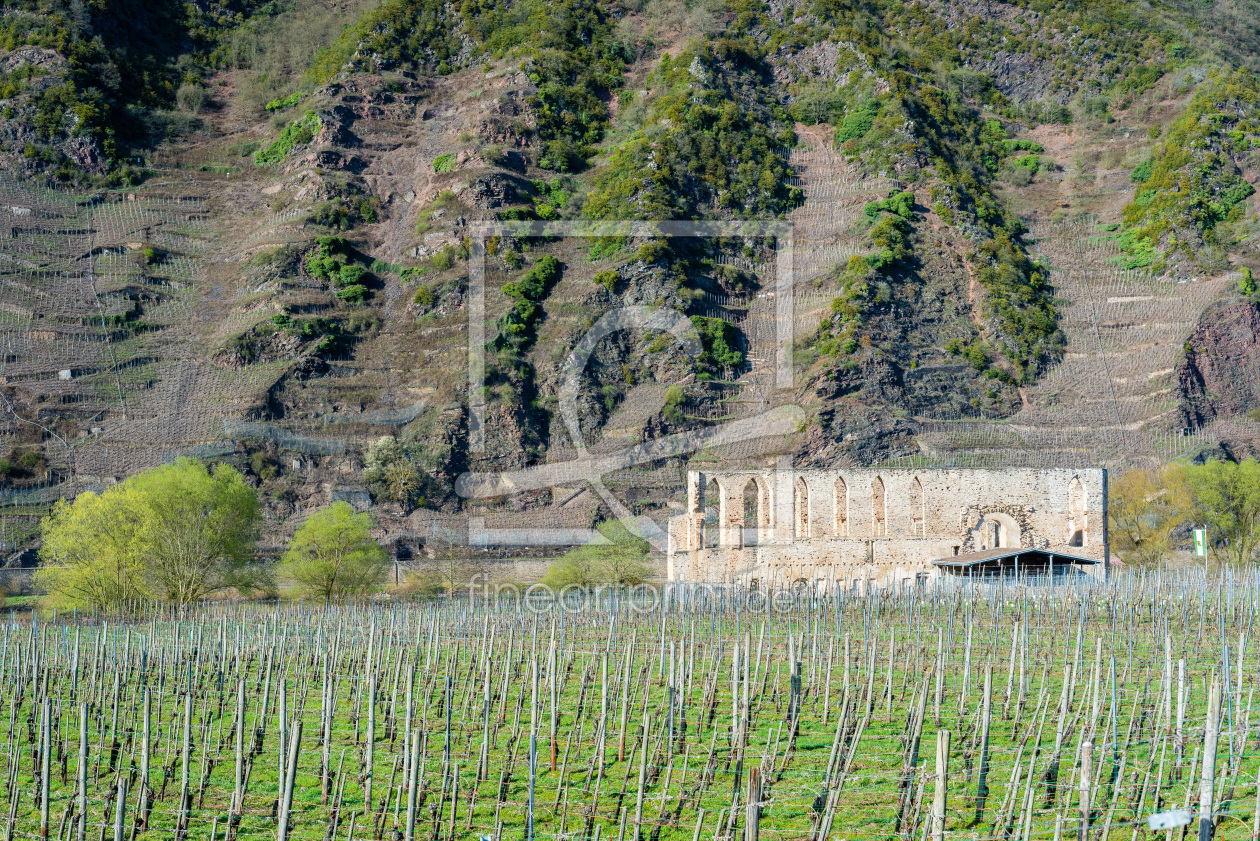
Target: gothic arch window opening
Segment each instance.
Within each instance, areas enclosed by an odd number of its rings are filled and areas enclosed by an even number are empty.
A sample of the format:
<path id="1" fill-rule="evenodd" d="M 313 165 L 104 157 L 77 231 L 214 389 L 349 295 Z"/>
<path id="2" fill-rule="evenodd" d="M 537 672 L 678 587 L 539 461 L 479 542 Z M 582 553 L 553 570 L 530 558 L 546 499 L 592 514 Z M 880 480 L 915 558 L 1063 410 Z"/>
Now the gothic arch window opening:
<path id="1" fill-rule="evenodd" d="M 886 500 L 885 487 L 881 478 L 877 476 L 872 482 L 871 486 L 873 519 L 873 536 L 882 537 L 887 535 L 886 516 Z"/>
<path id="2" fill-rule="evenodd" d="M 925 537 L 925 509 L 923 489 L 919 478 L 915 477 L 912 482 L 908 495 L 910 535 L 917 537 Z"/>
<path id="3" fill-rule="evenodd" d="M 794 501 L 796 515 L 795 520 L 795 537 L 800 538 L 811 538 L 810 504 L 809 488 L 804 478 L 800 476 L 795 484 Z"/>
<path id="4" fill-rule="evenodd" d="M 845 537 L 849 535 L 848 504 L 848 496 L 847 485 L 842 477 L 837 477 L 833 489 L 834 521 L 835 535 Z"/>

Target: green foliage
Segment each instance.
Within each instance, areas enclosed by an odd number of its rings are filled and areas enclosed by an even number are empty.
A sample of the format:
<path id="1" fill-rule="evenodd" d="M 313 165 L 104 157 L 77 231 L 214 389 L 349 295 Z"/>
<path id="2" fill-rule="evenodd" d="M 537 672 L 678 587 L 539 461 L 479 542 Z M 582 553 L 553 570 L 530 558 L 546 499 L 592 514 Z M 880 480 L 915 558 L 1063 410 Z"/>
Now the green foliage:
<path id="1" fill-rule="evenodd" d="M 433 162 L 433 171 L 436 173 L 447 173 L 453 171 L 456 165 L 456 156 L 452 153 L 444 153 L 435 158 Z"/>
<path id="2" fill-rule="evenodd" d="M 782 148 L 795 140 L 786 114 L 763 98 L 765 66 L 744 44 L 727 40 L 688 47 L 676 59 L 665 54 L 649 81 L 650 94 L 641 126 L 611 154 L 608 165 L 597 176 L 583 212 L 594 219 L 693 218 L 720 211 L 744 215 L 784 213 L 800 201 L 801 192 L 787 183 L 791 173 Z"/>
<path id="3" fill-rule="evenodd" d="M 413 298 L 413 304 L 425 312 L 430 309 L 436 304 L 436 296 L 431 286 L 427 284 L 421 284 L 417 288 Z"/>
<path id="4" fill-rule="evenodd" d="M 909 259 L 913 255 L 910 240 L 912 230 L 905 218 L 884 213 L 869 231 L 871 241 L 876 249 L 875 253 L 867 257 L 867 262 L 872 270 L 877 273 L 887 272 L 897 265 Z"/>
<path id="5" fill-rule="evenodd" d="M 345 330 L 339 320 L 325 317 L 295 318 L 287 314 L 280 314 L 272 317 L 272 323 L 287 334 L 298 337 L 304 341 L 315 341 L 317 352 L 335 353 L 344 350 L 350 345 L 352 338 Z"/>
<path id="6" fill-rule="evenodd" d="M 1155 241 L 1149 236 L 1141 236 L 1139 231 L 1130 230 L 1119 235 L 1118 242 L 1121 248 L 1125 253 L 1119 260 L 1120 265 L 1127 269 L 1135 269 L 1149 266 L 1155 263 L 1159 256 Z"/>
<path id="7" fill-rule="evenodd" d="M 290 153 L 294 147 L 309 144 L 321 128 L 322 123 L 317 113 L 308 110 L 302 118 L 288 124 L 282 131 L 279 137 L 269 145 L 254 154 L 254 163 L 259 166 L 270 166 L 282 162 Z"/>
<path id="8" fill-rule="evenodd" d="M 294 93 L 286 97 L 274 99 L 265 104 L 265 110 L 270 111 L 275 111 L 298 105 L 304 97 L 301 93 Z"/>
<path id="9" fill-rule="evenodd" d="M 863 310 L 869 297 L 869 284 L 872 268 L 868 260 L 860 255 L 853 255 L 837 279 L 842 293 L 832 300 L 831 314 L 820 326 L 815 348 L 820 355 L 832 357 L 851 354 L 857 349 L 857 340 L 854 334 L 862 322 Z"/>
<path id="10" fill-rule="evenodd" d="M 506 151 L 502 145 L 489 145 L 479 149 L 479 154 L 486 163 L 491 166 L 503 167 L 508 164 L 508 157 Z"/>
<path id="11" fill-rule="evenodd" d="M 433 482 L 422 473 L 411 447 L 399 441 L 393 436 L 383 436 L 369 447 L 365 456 L 364 483 L 375 497 L 399 503 L 406 508 L 425 507 L 428 503 L 426 492 Z"/>
<path id="12" fill-rule="evenodd" d="M 1032 380 L 1045 360 L 1058 357 L 1066 341 L 1057 326 L 1057 313 L 1053 304 L 1045 266 L 1030 260 L 1027 254 L 1011 236 L 1000 233 L 976 249 L 981 262 L 976 268 L 976 278 L 988 293 L 985 302 L 986 313 L 994 322 L 993 335 L 989 338 L 1015 371 L 1015 382 L 1026 383 Z"/>
<path id="13" fill-rule="evenodd" d="M 1239 293 L 1245 296 L 1254 298 L 1259 290 L 1251 269 L 1243 266 L 1240 270 L 1240 277 L 1237 283 Z"/>
<path id="14" fill-rule="evenodd" d="M 49 591 L 49 604 L 60 609 L 114 607 L 127 600 L 144 599 L 183 605 L 202 599 L 214 591 L 243 582 L 242 574 L 253 556 L 259 522 L 259 508 L 256 495 L 237 471 L 222 463 L 210 471 L 201 462 L 181 458 L 174 463 L 147 470 L 99 493 L 86 491 L 71 501 L 60 501 L 42 524 L 44 566 L 37 574 L 38 583 Z"/>
<path id="15" fill-rule="evenodd" d="M 367 270 L 361 266 L 355 265 L 346 265 L 341 267 L 333 281 L 333 286 L 346 287 L 359 284 L 367 274 Z"/>
<path id="16" fill-rule="evenodd" d="M 366 287 L 361 284 L 352 284 L 336 290 L 335 294 L 337 298 L 352 304 L 359 304 L 363 303 L 367 296 L 368 292 Z"/>
<path id="17" fill-rule="evenodd" d="M 867 220 L 873 222 L 883 213 L 890 213 L 907 220 L 912 219 L 914 214 L 914 193 L 907 191 L 895 194 L 883 200 L 867 203 L 863 207 L 863 213 Z"/>
<path id="18" fill-rule="evenodd" d="M 1151 248 L 1166 262 L 1179 254 L 1193 260 L 1205 246 L 1224 245 L 1229 237 L 1223 224 L 1236 220 L 1240 203 L 1255 191 L 1243 177 L 1234 159 L 1249 150 L 1260 126 L 1260 95 L 1253 75 L 1239 71 L 1214 74 L 1199 87 L 1184 114 L 1168 127 L 1164 141 L 1156 148 L 1150 159 L 1135 169 L 1133 176 L 1141 185 L 1133 201 L 1124 208 L 1122 245 L 1129 255 L 1123 260 L 1147 266 L 1144 249 Z"/>
<path id="19" fill-rule="evenodd" d="M 1238 463 L 1211 460 L 1201 465 L 1185 466 L 1185 475 L 1193 505 L 1189 519 L 1207 526 L 1211 551 L 1214 557 L 1237 563 L 1253 561 L 1260 546 L 1260 465 L 1254 459 L 1248 458 Z"/>
<path id="20" fill-rule="evenodd" d="M 543 255 L 521 278 L 503 285 L 502 292 L 513 300 L 512 307 L 496 322 L 499 333 L 496 349 L 513 348 L 519 352 L 533 344 L 535 323 L 542 314 L 540 301 L 561 276 L 562 267 L 558 259 L 550 255 Z"/>
<path id="21" fill-rule="evenodd" d="M 1001 142 L 1001 149 L 1005 155 L 1010 155 L 1020 151 L 1027 151 L 1039 154 L 1045 151 L 1040 144 L 1035 142 L 1026 140 L 1017 140 L 1003 139 Z"/>
<path id="22" fill-rule="evenodd" d="M 822 123 L 835 123 L 843 119 L 848 98 L 845 91 L 837 90 L 832 85 L 806 82 L 797 86 L 789 112 L 793 119 L 806 125 L 814 125 Z"/>
<path id="23" fill-rule="evenodd" d="M 527 101 L 537 119 L 537 133 L 545 148 L 539 164 L 564 171 L 582 168 L 606 130 L 609 118 L 606 94 L 620 87 L 624 63 L 624 44 L 616 36 L 611 16 L 594 0 L 525 0 L 448 5 L 440 0 L 386 0 L 351 27 L 315 61 L 306 75 L 307 86 L 319 85 L 348 65 L 360 70 L 404 66 L 427 69 L 444 76 L 455 69 L 459 55 L 470 41 L 475 51 L 500 55 L 513 50 L 527 58 L 523 68 L 538 88 Z"/>
<path id="24" fill-rule="evenodd" d="M 859 140 L 866 137 L 870 132 L 882 109 L 882 103 L 877 99 L 869 99 L 858 106 L 845 116 L 835 132 L 835 143 L 839 146 L 851 141 Z"/>
<path id="25" fill-rule="evenodd" d="M 661 413 L 663 418 L 672 423 L 683 423 L 684 417 L 680 407 L 686 402 L 686 395 L 682 387 L 677 385 L 672 385 L 667 388 Z"/>
<path id="26" fill-rule="evenodd" d="M 691 316 L 690 320 L 695 327 L 701 339 L 703 350 L 697 360 L 697 365 L 711 373 L 716 373 L 723 368 L 735 368 L 743 364 L 743 354 L 734 348 L 738 344 L 737 331 L 734 325 L 722 319 L 702 316 Z"/>
<path id="27" fill-rule="evenodd" d="M 248 463 L 251 471 L 263 481 L 267 481 L 276 477 L 279 471 L 279 465 L 265 450 L 257 450 L 250 454 Z"/>
<path id="28" fill-rule="evenodd" d="M 374 195 L 351 201 L 343 197 L 317 204 L 307 216 L 306 221 L 310 224 L 336 230 L 348 230 L 361 222 L 375 222 L 379 201 Z"/>
<path id="29" fill-rule="evenodd" d="M 322 236 L 315 239 L 315 248 L 306 254 L 305 263 L 307 271 L 317 279 L 330 281 L 336 286 L 358 282 L 366 272 L 360 267 L 349 263 L 353 259 L 351 249 L 345 238 L 338 236 Z"/>
<path id="30" fill-rule="evenodd" d="M 385 551 L 371 536 L 372 521 L 368 513 L 356 514 L 348 502 L 338 501 L 308 517 L 297 530 L 290 546 L 281 559 L 278 571 L 279 577 L 296 585 L 303 595 L 327 602 L 363 597 L 382 587 L 388 570 L 388 557 Z"/>
<path id="31" fill-rule="evenodd" d="M 1019 168 L 1027 170 L 1029 173 L 1034 175 L 1041 170 L 1042 163 L 1041 158 L 1035 154 L 1031 154 L 1016 159 L 1011 162 L 1013 166 Z"/>
<path id="32" fill-rule="evenodd" d="M 529 39 L 531 58 L 525 69 L 537 83 L 538 91 L 526 101 L 536 113 L 538 137 L 546 144 L 539 165 L 560 171 L 577 171 L 594 152 L 594 145 L 602 139 L 609 122 L 606 94 L 621 87 L 624 64 L 623 43 L 617 39 L 613 20 L 603 6 L 593 0 L 557 0 L 546 4 L 521 3 L 521 12 L 546 20 Z M 502 43 L 501 36 L 491 36 L 491 43 Z"/>
<path id="33" fill-rule="evenodd" d="M 1149 159 L 1138 164 L 1131 173 L 1131 179 L 1134 183 L 1142 184 L 1150 180 L 1152 173 L 1153 161 Z"/>
<path id="34" fill-rule="evenodd" d="M 348 66 L 356 70 L 373 70 L 400 65 L 424 67 L 436 71 L 438 65 L 450 59 L 459 49 L 459 37 L 455 26 L 457 22 L 448 11 L 447 5 L 439 0 L 386 0 L 341 33 L 339 38 L 319 53 L 302 78 L 305 87 L 319 86 Z"/>
<path id="35" fill-rule="evenodd" d="M 610 293 L 614 292 L 614 288 L 619 278 L 619 274 L 616 270 L 610 269 L 599 272 L 595 275 L 593 279 L 595 283 L 603 287 Z"/>
<path id="36" fill-rule="evenodd" d="M 587 544 L 569 551 L 550 566 L 543 580 L 545 585 L 557 591 L 566 588 L 590 588 L 602 585 L 627 586 L 640 584 L 650 576 L 652 571 L 649 565 L 650 545 L 627 530 L 619 521 L 605 520 L 597 525 L 598 532 L 609 542 L 605 544 Z"/>

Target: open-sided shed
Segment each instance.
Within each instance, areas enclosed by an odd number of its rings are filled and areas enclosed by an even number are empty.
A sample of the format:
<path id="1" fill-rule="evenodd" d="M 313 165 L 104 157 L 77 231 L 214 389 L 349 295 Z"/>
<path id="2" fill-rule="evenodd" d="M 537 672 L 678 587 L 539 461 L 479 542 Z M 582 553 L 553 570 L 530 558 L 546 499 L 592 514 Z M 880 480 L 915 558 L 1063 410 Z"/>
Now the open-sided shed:
<path id="1" fill-rule="evenodd" d="M 1099 564 L 1101 560 L 1082 557 L 1040 549 L 1024 548 L 1008 548 L 969 553 L 937 559 L 931 562 L 944 573 L 973 578 L 987 578 L 1009 576 L 1047 576 L 1080 574 L 1086 571 L 1082 568 Z"/>

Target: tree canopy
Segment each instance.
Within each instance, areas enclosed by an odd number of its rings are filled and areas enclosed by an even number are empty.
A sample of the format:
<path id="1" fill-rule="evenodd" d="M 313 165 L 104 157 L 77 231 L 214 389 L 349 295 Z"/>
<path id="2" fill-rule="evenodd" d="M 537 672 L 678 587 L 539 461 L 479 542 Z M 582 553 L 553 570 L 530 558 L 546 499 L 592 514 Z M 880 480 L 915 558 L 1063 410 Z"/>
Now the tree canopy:
<path id="1" fill-rule="evenodd" d="M 371 536 L 371 517 L 366 514 L 356 514 L 348 503 L 340 500 L 329 507 L 312 514 L 298 529 L 289 549 L 282 558 L 279 571 L 281 579 L 294 583 L 304 595 L 329 601 L 366 595 L 382 585 L 388 569 L 388 559 L 384 550 Z"/>
<path id="2" fill-rule="evenodd" d="M 1199 465 L 1171 464 L 1157 470 L 1132 468 L 1115 480 L 1109 504 L 1111 529 L 1116 550 L 1127 560 L 1140 563 L 1158 561 L 1172 549 L 1177 535 L 1185 534 L 1189 527 L 1206 527 L 1210 556 L 1217 561 L 1237 563 L 1253 561 L 1260 550 L 1260 464 L 1250 458 L 1238 462 L 1211 460 Z"/>
<path id="3" fill-rule="evenodd" d="M 210 470 L 198 460 L 180 459 L 174 463 L 147 470 L 99 493 L 86 491 L 71 502 L 61 501 L 42 524 L 44 568 L 37 573 L 37 582 L 48 590 L 52 606 L 103 609 L 134 598 L 182 604 L 198 601 L 216 590 L 242 583 L 256 546 L 260 507 L 255 492 L 232 466 L 221 464 Z"/>
<path id="4" fill-rule="evenodd" d="M 590 587 L 605 584 L 625 586 L 640 583 L 652 574 L 648 561 L 651 545 L 629 532 L 619 521 L 607 520 L 598 525 L 598 530 L 609 543 L 589 544 L 574 548 L 558 559 L 549 567 L 543 583 L 556 590 L 567 586 Z"/>

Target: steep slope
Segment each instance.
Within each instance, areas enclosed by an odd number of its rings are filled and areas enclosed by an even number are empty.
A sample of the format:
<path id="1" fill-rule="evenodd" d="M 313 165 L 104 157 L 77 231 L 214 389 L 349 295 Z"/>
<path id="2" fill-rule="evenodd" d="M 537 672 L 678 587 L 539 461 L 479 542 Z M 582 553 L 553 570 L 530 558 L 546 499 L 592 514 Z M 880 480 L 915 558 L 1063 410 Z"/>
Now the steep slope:
<path id="1" fill-rule="evenodd" d="M 375 507 L 383 532 L 398 544 L 514 543 L 550 527 L 559 543 L 579 541 L 600 518 L 625 511 L 661 522 L 678 504 L 683 469 L 717 463 L 1122 465 L 1170 458 L 1217 444 L 1247 452 L 1256 393 L 1226 386 L 1254 359 L 1252 303 L 1237 294 L 1242 269 L 1253 266 L 1255 85 L 1244 49 L 1214 42 L 1214 21 L 1128 4 L 818 2 L 794 7 L 742 2 L 693 10 L 530 0 L 455 7 L 418 0 L 355 4 L 293 2 L 204 8 L 135 23 L 181 36 L 129 40 L 124 6 L 74 19 L 72 6 L 7 11 L 0 143 L 10 165 L 0 187 L 10 230 L 0 265 L 6 457 L 0 464 L 8 548 L 28 542 L 35 519 L 52 498 L 109 482 L 182 453 L 233 460 L 267 492 L 270 539 L 281 541 L 303 513 L 339 497 Z M 661 221 L 762 225 L 734 235 L 658 239 L 626 227 L 594 238 L 483 231 L 487 223 Z M 591 329 L 613 324 L 572 382 L 568 362 Z M 656 313 L 648 329 L 630 328 L 625 312 Z M 469 384 L 469 360 L 484 357 L 486 379 Z M 90 82 L 111 61 L 124 82 Z"/>

